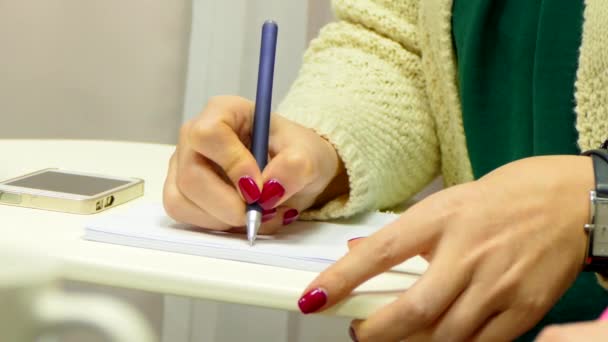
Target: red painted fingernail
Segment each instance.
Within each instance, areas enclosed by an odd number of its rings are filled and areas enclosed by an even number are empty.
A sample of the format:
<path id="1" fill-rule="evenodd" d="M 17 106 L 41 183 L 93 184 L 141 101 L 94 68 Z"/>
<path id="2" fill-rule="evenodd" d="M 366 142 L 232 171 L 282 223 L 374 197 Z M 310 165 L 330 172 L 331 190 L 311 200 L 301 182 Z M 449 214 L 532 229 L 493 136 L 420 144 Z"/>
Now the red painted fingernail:
<path id="1" fill-rule="evenodd" d="M 299 299 L 298 304 L 300 311 L 305 314 L 312 313 L 324 306 L 327 301 L 327 295 L 324 289 L 317 288 L 310 291 L 305 294 Z"/>
<path id="2" fill-rule="evenodd" d="M 271 179 L 264 184 L 263 189 L 258 201 L 259 205 L 264 209 L 269 209 L 274 208 L 277 203 L 285 193 L 284 187 L 275 179 Z"/>
<path id="3" fill-rule="evenodd" d="M 261 194 L 259 189 L 256 183 L 250 176 L 244 176 L 239 179 L 238 184 L 241 192 L 244 198 L 247 202 L 249 204 L 253 203 L 259 200 Z"/>
<path id="4" fill-rule="evenodd" d="M 263 210 L 262 215 L 262 222 L 266 222 L 270 220 L 275 216 L 277 211 L 276 208 L 272 208 L 274 209 L 267 210 Z"/>
<path id="5" fill-rule="evenodd" d="M 354 237 L 356 238 L 352 238 L 348 240 L 346 241 L 349 242 L 350 242 L 364 238 L 365 237 Z"/>
<path id="6" fill-rule="evenodd" d="M 294 209 L 290 209 L 286 211 L 283 216 L 283 225 L 287 225 L 297 220 L 299 214 L 298 210 Z"/>
<path id="7" fill-rule="evenodd" d="M 354 342 L 358 342 L 358 341 L 354 328 L 351 326 L 350 325 L 349 331 L 349 335 L 352 341 Z"/>

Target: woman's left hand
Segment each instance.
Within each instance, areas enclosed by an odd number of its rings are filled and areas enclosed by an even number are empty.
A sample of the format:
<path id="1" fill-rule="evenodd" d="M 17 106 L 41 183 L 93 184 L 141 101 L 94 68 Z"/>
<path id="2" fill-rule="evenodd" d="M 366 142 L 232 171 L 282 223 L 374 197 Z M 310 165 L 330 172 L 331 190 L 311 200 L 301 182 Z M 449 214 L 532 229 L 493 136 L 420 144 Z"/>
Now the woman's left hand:
<path id="1" fill-rule="evenodd" d="M 587 238 L 583 228 L 589 217 L 589 191 L 595 186 L 591 158 L 574 156 L 530 157 L 505 165 L 477 181 L 449 188 L 432 195 L 410 208 L 395 221 L 353 247 L 350 252 L 321 274 L 308 286 L 298 304 L 304 313 L 327 309 L 344 298 L 361 283 L 416 255 L 423 255 L 430 263 L 429 268 L 416 283 L 392 303 L 380 309 L 365 320 L 353 321 L 351 328 L 358 341 L 432 340 L 437 341 L 493 341 L 512 340 L 535 325 L 572 283 L 580 271 L 583 264 Z"/>
<path id="2" fill-rule="evenodd" d="M 576 341 L 595 342 L 605 342 L 608 338 L 608 321 L 595 321 L 589 322 L 561 325 L 559 326 L 550 326 L 544 329 L 536 340 L 536 342 L 572 342 Z"/>

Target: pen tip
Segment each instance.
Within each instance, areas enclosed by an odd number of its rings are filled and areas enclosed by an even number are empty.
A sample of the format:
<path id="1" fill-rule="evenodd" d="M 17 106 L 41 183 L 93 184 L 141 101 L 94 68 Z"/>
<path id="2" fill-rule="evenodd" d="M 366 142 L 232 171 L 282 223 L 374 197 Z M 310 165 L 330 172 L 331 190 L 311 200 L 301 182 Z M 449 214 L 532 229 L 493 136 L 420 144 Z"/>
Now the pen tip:
<path id="1" fill-rule="evenodd" d="M 247 231 L 247 236 L 250 246 L 253 246 L 259 229 L 261 224 L 261 212 L 256 210 L 249 210 L 247 213 L 246 225 Z"/>

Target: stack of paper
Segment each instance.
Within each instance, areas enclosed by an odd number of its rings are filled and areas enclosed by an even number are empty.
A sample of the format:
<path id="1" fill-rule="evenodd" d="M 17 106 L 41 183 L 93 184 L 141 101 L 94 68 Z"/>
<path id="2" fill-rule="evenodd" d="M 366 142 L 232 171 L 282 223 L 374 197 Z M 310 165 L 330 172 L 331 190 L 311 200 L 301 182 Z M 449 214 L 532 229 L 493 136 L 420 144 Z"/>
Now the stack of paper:
<path id="1" fill-rule="evenodd" d="M 374 213 L 351 222 L 345 221 L 338 223 L 312 222 L 296 222 L 272 236 L 259 236 L 254 247 L 249 246 L 245 235 L 217 232 L 175 222 L 167 216 L 161 204 L 147 204 L 137 206 L 126 211 L 94 219 L 86 225 L 85 239 L 96 241 L 216 258 L 240 261 L 308 271 L 321 271 L 347 253 L 347 241 L 352 238 L 368 236 L 397 217 L 397 215 Z M 394 268 L 393 271 L 422 274 L 427 267 L 426 261 L 418 256 Z"/>

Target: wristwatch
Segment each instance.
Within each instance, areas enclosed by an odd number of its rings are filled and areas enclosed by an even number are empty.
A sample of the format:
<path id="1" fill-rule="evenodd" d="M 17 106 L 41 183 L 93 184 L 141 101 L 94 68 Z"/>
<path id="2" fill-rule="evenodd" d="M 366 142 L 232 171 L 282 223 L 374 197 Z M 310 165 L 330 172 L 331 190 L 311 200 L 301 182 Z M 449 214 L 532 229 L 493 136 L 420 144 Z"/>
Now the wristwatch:
<path id="1" fill-rule="evenodd" d="M 591 157 L 593 161 L 595 180 L 595 189 L 590 192 L 590 223 L 585 225 L 584 227 L 588 234 L 588 246 L 583 270 L 597 272 L 603 276 L 608 275 L 608 150 L 604 148 L 608 146 L 608 141 L 603 144 L 601 149 L 592 150 L 584 152 L 583 155 L 587 155 Z"/>

